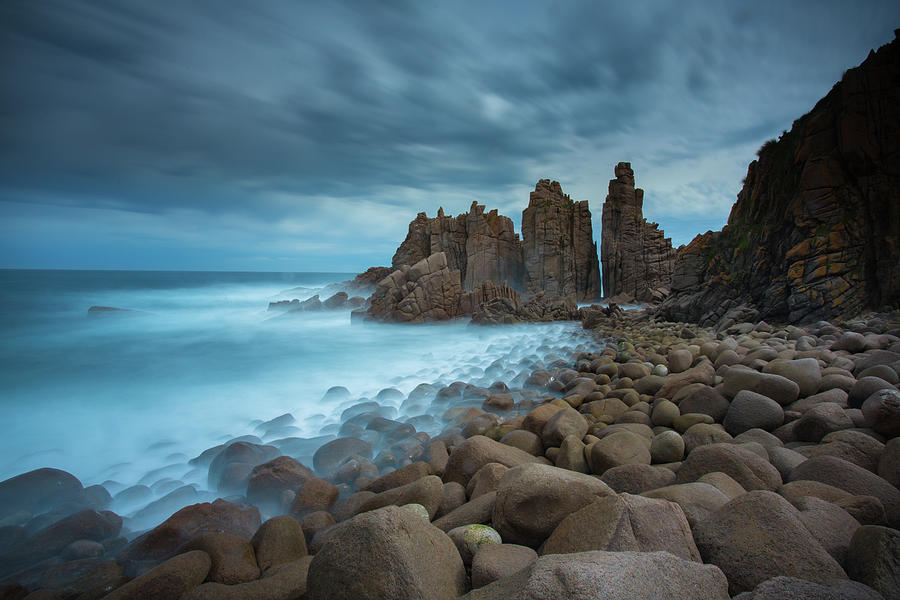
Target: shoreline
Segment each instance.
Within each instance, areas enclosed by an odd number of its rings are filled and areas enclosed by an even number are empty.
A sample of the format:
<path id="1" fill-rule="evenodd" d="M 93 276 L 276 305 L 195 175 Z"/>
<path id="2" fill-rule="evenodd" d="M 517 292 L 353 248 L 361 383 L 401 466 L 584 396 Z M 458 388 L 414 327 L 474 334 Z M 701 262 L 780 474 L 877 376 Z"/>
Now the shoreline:
<path id="1" fill-rule="evenodd" d="M 633 550 L 664 550 L 713 565 L 732 591 L 746 591 L 777 574 L 843 573 L 853 571 L 847 563 L 853 535 L 863 525 L 893 531 L 900 523 L 900 482 L 886 457 L 897 451 L 897 408 L 889 399 L 895 395 L 900 355 L 900 319 L 895 315 L 870 315 L 867 321 L 848 320 L 846 332 L 830 324 L 776 327 L 764 323 L 738 324 L 722 335 L 689 324 L 656 323 L 644 312 L 602 322 L 591 332 L 592 344 L 533 370 L 521 385 L 480 387 L 458 382 L 439 389 L 423 383 L 401 400 L 388 392 L 383 398 L 432 411 L 421 413 L 444 423 L 441 434 L 429 437 L 396 418 L 396 407 L 348 401 L 334 438 L 317 449 L 298 440 L 291 459 L 273 456 L 290 452 L 244 440 L 217 454 L 212 448 L 191 461 L 219 477 L 219 501 L 185 507 L 151 531 L 124 541 L 121 518 L 115 532 L 99 541 L 103 551 L 89 559 L 131 580 L 122 590 L 145 584 L 148 575 L 187 555 L 153 541 L 160 530 L 183 529 L 184 514 L 204 510 L 206 520 L 221 512 L 249 511 L 255 524 L 233 534 L 248 544 L 262 521 L 290 519 L 301 529 L 306 547 L 295 568 L 309 570 L 311 592 L 328 574 L 316 565 L 332 560 L 330 548 L 361 519 L 377 529 L 379 519 L 419 519 L 385 509 L 391 505 L 421 505 L 431 522 L 459 546 L 467 590 L 483 571 L 447 526 L 487 523 L 502 543 L 492 552 L 519 552 L 520 546 L 539 551 L 548 542 L 568 553 L 587 545 L 591 551 L 608 550 L 611 542 L 585 541 L 579 527 L 559 528 L 601 500 L 631 503 L 632 524 L 643 510 L 669 510 L 694 536 L 663 540 L 651 535 Z M 787 522 L 794 523 L 815 509 L 843 523 L 840 544 L 808 535 L 824 550 L 812 572 L 795 566 L 812 558 L 792 555 L 787 563 L 751 576 L 713 543 L 726 504 L 754 513 L 761 506 L 777 505 Z M 602 486 L 553 517 L 518 504 L 506 506 L 515 494 L 532 494 L 538 505 L 552 505 L 572 485 Z M 93 496 L 94 508 L 83 510 L 115 520 L 103 511 L 103 494 L 94 486 L 73 494 Z M 718 500 L 685 496 L 701 478 Z M 796 481 L 817 481 L 802 493 L 828 504 L 819 506 L 792 493 Z M 22 541 L 53 537 L 61 525 L 49 523 L 46 529 L 26 533 Z M 549 478 L 545 489 L 518 486 L 517 477 Z M 59 567 L 72 552 L 59 547 L 46 568 Z M 204 574 L 191 593 L 221 585 Z M 534 575 L 546 559 L 533 555 L 524 567 Z M 275 585 L 264 576 L 228 586 Z M 35 590 L 41 579 L 23 574 L 27 588 Z M 653 507 L 631 499 L 635 494 L 656 499 Z M 268 421 L 270 429 L 289 425 L 284 417 Z M 822 489 L 843 489 L 841 499 Z M 845 481 L 834 470 L 850 470 Z M 96 523 L 84 531 L 95 536 Z M 579 560 L 597 559 L 573 554 Z"/>

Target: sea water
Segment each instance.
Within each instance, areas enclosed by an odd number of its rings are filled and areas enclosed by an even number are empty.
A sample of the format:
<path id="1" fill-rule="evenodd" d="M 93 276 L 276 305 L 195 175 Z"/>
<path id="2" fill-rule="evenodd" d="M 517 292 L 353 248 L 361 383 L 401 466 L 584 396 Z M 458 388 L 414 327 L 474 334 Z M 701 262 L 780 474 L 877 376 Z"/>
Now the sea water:
<path id="1" fill-rule="evenodd" d="M 389 325 L 351 322 L 349 310 L 307 312 L 287 315 L 267 310 L 269 301 L 309 297 L 325 285 L 350 279 L 352 274 L 106 271 L 0 271 L 0 480 L 44 465 L 72 472 L 87 485 L 105 482 L 119 488 L 141 482 L 150 485 L 157 471 L 191 483 L 189 459 L 208 448 L 241 435 L 260 435 L 257 424 L 285 413 L 295 416 L 294 435 L 312 437 L 338 423 L 343 408 L 392 386 L 405 395 L 421 382 L 442 386 L 458 380 L 486 386 L 498 380 L 511 380 L 559 358 L 570 360 L 572 350 L 588 339 L 575 322 L 494 327 L 471 326 L 466 320 L 424 325 Z M 345 386 L 351 393 L 351 399 L 322 400 L 331 386 Z M 90 306 L 110 306 L 129 310 L 89 315 Z M 194 482 L 201 488 L 206 481 L 193 470 Z"/>

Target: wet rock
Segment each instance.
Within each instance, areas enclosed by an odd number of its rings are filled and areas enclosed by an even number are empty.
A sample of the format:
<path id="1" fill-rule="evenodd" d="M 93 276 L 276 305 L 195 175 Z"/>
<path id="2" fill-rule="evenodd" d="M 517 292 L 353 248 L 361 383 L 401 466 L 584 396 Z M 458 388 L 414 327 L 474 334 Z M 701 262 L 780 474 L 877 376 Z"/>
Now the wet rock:
<path id="1" fill-rule="evenodd" d="M 313 456 L 313 463 L 315 471 L 322 475 L 329 475 L 335 472 L 343 462 L 352 456 L 358 455 L 368 459 L 372 459 L 372 446 L 367 442 L 354 438 L 338 438 L 327 443 L 320 447 Z"/>
<path id="2" fill-rule="evenodd" d="M 286 491 L 296 492 L 308 481 L 316 477 L 313 471 L 288 456 L 281 456 L 270 461 L 254 467 L 251 473 L 247 489 L 247 499 L 252 503 L 273 510 L 277 510 L 281 503 L 282 494 Z"/>
<path id="3" fill-rule="evenodd" d="M 179 554 L 196 550 L 203 550 L 211 559 L 207 580 L 229 585 L 243 583 L 257 579 L 260 573 L 253 547 L 248 539 L 243 537 L 225 533 L 210 533 L 197 536 L 179 549 Z"/>
<path id="4" fill-rule="evenodd" d="M 81 482 L 71 474 L 61 470 L 49 468 L 41 468 L 21 474 L 0 482 L 0 510 L 4 516 L 23 510 L 27 510 L 36 514 L 49 511 L 62 504 L 76 499 L 83 488 Z"/>
<path id="5" fill-rule="evenodd" d="M 257 563 L 264 576 L 270 568 L 293 562 L 307 555 L 307 547 L 304 534 L 297 520 L 289 516 L 278 516 L 270 519 L 261 525 L 254 535 L 251 541 L 254 549 Z"/>
<path id="6" fill-rule="evenodd" d="M 157 527 L 135 538 L 120 554 L 118 558 L 119 562 L 125 565 L 128 573 L 136 573 L 174 555 L 179 548 L 193 538 L 208 533 L 229 533 L 250 539 L 260 526 L 260 517 L 258 508 L 246 505 L 234 504 L 220 498 L 211 503 L 201 503 L 182 508 Z"/>
<path id="7" fill-rule="evenodd" d="M 244 493 L 252 470 L 256 466 L 273 459 L 280 454 L 279 450 L 273 446 L 240 441 L 229 444 L 220 450 L 210 462 L 208 474 L 208 484 L 211 490 L 219 490 L 225 493 Z"/>
<path id="8" fill-rule="evenodd" d="M 465 591 L 466 579 L 463 563 L 453 543 L 445 534 L 409 511 L 394 506 L 359 515 L 339 525 L 310 564 L 306 597 L 310 600 L 370 597 L 416 597 L 424 600 L 456 598 Z"/>
<path id="9" fill-rule="evenodd" d="M 179 598 L 194 587 L 202 583 L 206 578 L 211 565 L 210 557 L 205 552 L 197 550 L 173 557 L 157 567 L 120 587 L 103 598 L 107 600 L 168 600 L 174 598 Z"/>
<path id="10" fill-rule="evenodd" d="M 302 518 L 309 513 L 328 510 L 338 498 L 339 492 L 338 488 L 324 479 L 314 477 L 304 482 L 296 494 L 288 512 L 295 518 Z"/>

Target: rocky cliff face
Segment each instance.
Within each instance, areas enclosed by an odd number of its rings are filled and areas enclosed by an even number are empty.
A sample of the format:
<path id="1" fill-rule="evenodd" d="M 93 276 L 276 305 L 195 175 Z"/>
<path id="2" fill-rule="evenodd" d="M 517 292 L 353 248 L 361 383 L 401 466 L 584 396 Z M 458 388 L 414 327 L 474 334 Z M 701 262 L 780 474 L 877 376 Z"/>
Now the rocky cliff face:
<path id="1" fill-rule="evenodd" d="M 445 252 L 439 252 L 419 261 L 411 267 L 404 265 L 379 282 L 370 300 L 369 316 L 387 321 L 414 323 L 449 319 L 457 316 L 462 295 L 459 270 L 450 268 Z"/>
<path id="2" fill-rule="evenodd" d="M 545 179 L 539 181 L 530 196 L 529 205 L 523 212 L 522 222 L 523 254 L 525 274 L 525 288 L 527 293 L 534 294 L 542 291 L 551 296 L 573 296 L 579 301 L 592 301 L 600 297 L 600 271 L 596 245 L 593 241 L 591 217 L 587 201 L 573 202 L 569 196 L 564 194 L 558 182 Z"/>
<path id="3" fill-rule="evenodd" d="M 661 316 L 721 325 L 727 314 L 745 304 L 760 317 L 800 322 L 856 313 L 867 308 L 896 307 L 900 304 L 900 40 L 896 40 L 869 55 L 859 67 L 848 70 L 840 82 L 806 115 L 795 121 L 791 130 L 761 147 L 758 160 L 752 162 L 724 231 L 700 235 L 678 253 L 673 281 L 673 294 L 660 309 Z"/>
<path id="4" fill-rule="evenodd" d="M 629 162 L 620 162 L 615 168 L 616 179 L 610 181 L 608 195 L 603 205 L 601 243 L 601 255 L 603 282 L 603 295 L 608 298 L 624 295 L 638 301 L 657 301 L 669 294 L 675 257 L 670 238 L 665 238 L 663 231 L 658 229 L 658 224 L 647 222 L 642 213 L 643 189 L 635 188 L 634 173 Z"/>
<path id="5" fill-rule="evenodd" d="M 445 216 L 441 208 L 436 218 L 428 218 L 425 213 L 419 213 L 409 226 L 408 235 L 393 257 L 392 264 L 395 269 L 405 265 L 412 265 L 434 253 L 443 252 L 446 256 L 449 268 L 459 270 L 463 289 L 472 291 L 480 283 L 487 281 L 500 283 L 507 282 L 513 287 L 522 288 L 522 272 L 521 245 L 510 218 L 500 215 L 495 209 L 485 214 L 485 207 L 473 202 L 469 212 L 453 217 Z"/>

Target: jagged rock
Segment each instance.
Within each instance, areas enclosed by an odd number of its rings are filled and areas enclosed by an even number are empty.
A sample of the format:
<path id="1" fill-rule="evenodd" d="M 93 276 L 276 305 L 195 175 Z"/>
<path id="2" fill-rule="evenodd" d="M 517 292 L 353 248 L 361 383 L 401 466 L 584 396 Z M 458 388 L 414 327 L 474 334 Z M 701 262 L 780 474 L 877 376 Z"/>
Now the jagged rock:
<path id="1" fill-rule="evenodd" d="M 496 209 L 485 214 L 485 207 L 473 202 L 469 212 L 454 217 L 446 216 L 441 208 L 436 218 L 428 218 L 423 211 L 410 223 L 407 237 L 396 252 L 392 260 L 393 269 L 414 264 L 438 252 L 445 252 L 449 269 L 460 271 L 460 280 L 464 290 L 474 290 L 478 284 L 488 280 L 498 283 L 508 282 L 515 287 L 522 287 L 522 264 L 521 243 L 510 218 L 499 215 Z"/>
<path id="2" fill-rule="evenodd" d="M 587 201 L 573 202 L 569 196 L 562 193 L 559 182 L 542 179 L 537 183 L 534 191 L 530 193 L 529 206 L 523 211 L 522 222 L 523 254 L 525 274 L 525 289 L 530 294 L 542 291 L 551 296 L 572 296 L 578 301 L 592 301 L 600 296 L 600 272 L 596 245 L 593 241 L 591 217 Z"/>
<path id="3" fill-rule="evenodd" d="M 603 206 L 602 218 L 601 253 L 604 298 L 625 295 L 639 301 L 658 301 L 667 295 L 671 284 L 675 255 L 670 238 L 666 238 L 656 223 L 650 223 L 642 216 L 643 190 L 635 187 L 633 171 L 629 162 L 619 162 L 615 168 L 615 179 L 609 182 L 609 193 Z"/>
<path id="4" fill-rule="evenodd" d="M 472 315 L 477 314 L 487 314 L 484 307 L 488 305 L 493 306 L 501 305 L 508 308 L 503 313 L 516 314 L 522 306 L 522 300 L 518 292 L 510 286 L 505 284 L 498 284 L 489 280 L 476 285 L 472 291 L 461 296 L 459 310 L 460 314 Z"/>
<path id="5" fill-rule="evenodd" d="M 723 231 L 700 235 L 677 253 L 671 295 L 657 311 L 661 318 L 720 326 L 735 318 L 728 313 L 746 303 L 758 317 L 794 323 L 859 313 L 864 309 L 900 305 L 900 138 L 896 134 L 900 113 L 900 80 L 895 76 L 900 68 L 900 38 L 871 53 L 859 67 L 849 69 L 831 91 L 776 141 L 767 142 L 750 165 L 745 182 Z"/>
<path id="6" fill-rule="evenodd" d="M 380 282 L 371 298 L 371 305 L 368 311 L 370 316 L 389 321 L 402 322 L 422 322 L 448 319 L 458 316 L 462 290 L 460 284 L 460 271 L 449 268 L 447 256 L 444 252 L 437 252 L 407 268 L 397 270 Z"/>

